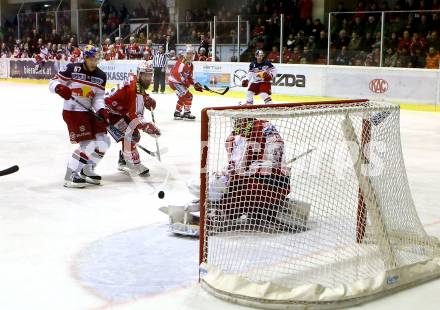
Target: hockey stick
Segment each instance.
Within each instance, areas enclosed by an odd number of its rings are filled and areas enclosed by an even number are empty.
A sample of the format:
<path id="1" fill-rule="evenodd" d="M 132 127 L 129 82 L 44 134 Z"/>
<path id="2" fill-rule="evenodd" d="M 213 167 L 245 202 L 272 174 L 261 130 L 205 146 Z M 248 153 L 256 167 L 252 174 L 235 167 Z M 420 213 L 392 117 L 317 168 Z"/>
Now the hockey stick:
<path id="1" fill-rule="evenodd" d="M 316 147 L 314 147 L 296 156 L 289 160 L 286 164 L 290 164 L 301 158 L 314 151 L 315 149 L 316 151 Z"/>
<path id="2" fill-rule="evenodd" d="M 156 147 L 156 151 L 157 157 L 159 161 L 160 162 L 161 162 L 160 149 L 159 150 L 158 138 L 155 138 Z M 150 109 L 151 114 L 153 123 L 156 124 L 156 123 L 154 115 L 153 109 Z"/>
<path id="3" fill-rule="evenodd" d="M 109 123 L 101 116 L 96 113 L 93 109 L 89 108 L 84 105 L 78 100 L 72 96 L 71 99 L 85 109 L 90 113 L 96 118 L 101 121 L 105 122 L 108 125 L 107 130 L 108 132 L 116 142 L 119 142 L 124 139 L 124 133 L 118 129 L 110 123 Z M 138 143 L 136 143 L 136 146 L 151 156 L 155 157 L 159 157 L 157 153 L 149 150 L 144 147 Z M 134 140 L 130 139 L 129 140 L 133 142 L 133 141 Z"/>
<path id="4" fill-rule="evenodd" d="M 0 176 L 5 176 L 16 172 L 20 169 L 19 168 L 17 165 L 13 165 L 15 166 L 12 166 L 6 169 L 0 171 Z"/>
<path id="5" fill-rule="evenodd" d="M 229 90 L 230 88 L 229 86 L 224 89 L 225 90 L 219 91 L 213 90 L 208 87 L 207 85 L 203 85 L 203 87 L 206 91 L 217 94 L 221 95 L 225 95 Z"/>

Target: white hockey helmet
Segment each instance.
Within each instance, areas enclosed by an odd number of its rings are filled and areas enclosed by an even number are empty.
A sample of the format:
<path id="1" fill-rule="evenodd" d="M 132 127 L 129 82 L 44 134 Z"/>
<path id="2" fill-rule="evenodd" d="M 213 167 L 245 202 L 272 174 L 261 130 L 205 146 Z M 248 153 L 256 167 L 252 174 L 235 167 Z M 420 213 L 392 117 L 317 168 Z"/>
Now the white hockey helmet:
<path id="1" fill-rule="evenodd" d="M 152 73 L 153 71 L 152 61 L 150 60 L 146 61 L 141 61 L 137 67 L 137 75 L 139 76 L 140 73 Z"/>

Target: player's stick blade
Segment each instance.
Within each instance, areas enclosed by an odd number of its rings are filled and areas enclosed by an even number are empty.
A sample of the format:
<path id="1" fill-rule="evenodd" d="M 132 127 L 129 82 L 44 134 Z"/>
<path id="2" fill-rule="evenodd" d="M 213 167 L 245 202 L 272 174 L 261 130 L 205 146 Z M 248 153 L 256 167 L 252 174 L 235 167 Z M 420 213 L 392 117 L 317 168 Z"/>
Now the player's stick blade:
<path id="1" fill-rule="evenodd" d="M 0 176 L 3 176 L 11 174 L 17 172 L 19 169 L 20 168 L 16 165 L 12 166 L 11 167 L 4 170 L 1 170 L 0 172 Z"/>

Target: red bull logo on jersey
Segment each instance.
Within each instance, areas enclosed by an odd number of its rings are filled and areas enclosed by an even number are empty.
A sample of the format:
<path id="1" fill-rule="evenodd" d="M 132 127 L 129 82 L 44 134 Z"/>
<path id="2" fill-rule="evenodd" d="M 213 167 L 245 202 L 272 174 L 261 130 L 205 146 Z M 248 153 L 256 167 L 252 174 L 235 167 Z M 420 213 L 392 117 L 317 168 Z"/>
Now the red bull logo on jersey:
<path id="1" fill-rule="evenodd" d="M 72 88 L 72 95 L 87 98 L 92 99 L 95 95 L 95 94 L 90 86 L 82 86 L 84 87 L 76 88 Z"/>

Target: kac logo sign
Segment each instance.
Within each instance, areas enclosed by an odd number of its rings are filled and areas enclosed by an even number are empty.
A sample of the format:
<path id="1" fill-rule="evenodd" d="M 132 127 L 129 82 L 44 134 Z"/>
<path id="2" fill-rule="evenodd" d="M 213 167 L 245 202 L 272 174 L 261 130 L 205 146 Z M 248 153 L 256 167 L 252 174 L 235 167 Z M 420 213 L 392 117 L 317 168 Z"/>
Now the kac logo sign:
<path id="1" fill-rule="evenodd" d="M 369 87 L 370 91 L 374 93 L 384 93 L 388 91 L 389 87 L 389 85 L 387 81 L 383 79 L 375 79 L 371 81 L 370 80 Z"/>

